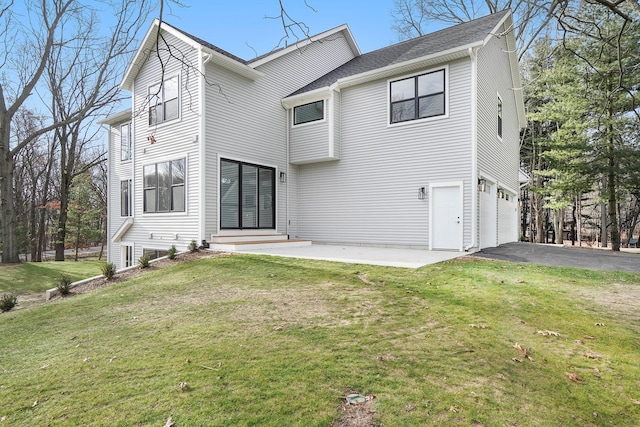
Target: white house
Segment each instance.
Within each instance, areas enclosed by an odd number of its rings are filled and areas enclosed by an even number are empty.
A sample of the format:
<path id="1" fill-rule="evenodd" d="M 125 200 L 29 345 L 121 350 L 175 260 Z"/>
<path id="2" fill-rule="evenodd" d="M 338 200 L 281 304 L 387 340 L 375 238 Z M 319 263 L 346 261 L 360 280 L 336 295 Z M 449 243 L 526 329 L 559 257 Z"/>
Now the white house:
<path id="1" fill-rule="evenodd" d="M 243 240 L 292 240 L 415 247 L 436 250 L 475 250 L 517 240 L 517 197 L 519 186 L 519 132 L 526 122 L 514 37 L 511 11 L 507 10 L 362 55 L 346 24 L 248 62 L 168 24 L 154 21 L 120 85 L 132 93 L 132 109 L 106 119 L 109 129 L 109 259 L 121 268 L 134 264 L 144 252 L 159 256 L 172 245 L 184 250 L 191 241 L 230 245 Z"/>

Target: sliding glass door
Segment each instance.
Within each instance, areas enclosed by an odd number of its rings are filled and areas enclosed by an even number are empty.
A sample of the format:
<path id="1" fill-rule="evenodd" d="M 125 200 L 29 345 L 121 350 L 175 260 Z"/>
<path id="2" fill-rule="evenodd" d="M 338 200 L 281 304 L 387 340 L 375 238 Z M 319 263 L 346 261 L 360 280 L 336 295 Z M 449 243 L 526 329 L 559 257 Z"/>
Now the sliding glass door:
<path id="1" fill-rule="evenodd" d="M 221 210 L 221 229 L 248 229 L 275 228 L 275 169 L 258 165 L 223 159 L 221 163 L 220 184 Z"/>

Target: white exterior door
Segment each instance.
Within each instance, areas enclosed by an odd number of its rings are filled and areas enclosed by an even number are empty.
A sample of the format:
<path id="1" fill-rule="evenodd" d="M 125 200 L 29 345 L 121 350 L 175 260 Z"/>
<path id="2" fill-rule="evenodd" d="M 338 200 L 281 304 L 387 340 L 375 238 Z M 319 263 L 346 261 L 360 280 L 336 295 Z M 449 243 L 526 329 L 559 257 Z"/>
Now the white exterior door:
<path id="1" fill-rule="evenodd" d="M 462 192 L 462 183 L 430 185 L 430 249 L 453 250 L 462 250 L 463 211 Z"/>
<path id="2" fill-rule="evenodd" d="M 480 192 L 479 196 L 480 206 L 480 248 L 495 247 L 497 244 L 497 210 L 496 187 L 493 183 L 486 182 L 484 190 Z"/>
<path id="3" fill-rule="evenodd" d="M 498 199 L 498 210 L 499 214 L 498 227 L 498 243 L 501 244 L 517 241 L 517 206 L 514 195 L 506 193 L 504 198 Z"/>

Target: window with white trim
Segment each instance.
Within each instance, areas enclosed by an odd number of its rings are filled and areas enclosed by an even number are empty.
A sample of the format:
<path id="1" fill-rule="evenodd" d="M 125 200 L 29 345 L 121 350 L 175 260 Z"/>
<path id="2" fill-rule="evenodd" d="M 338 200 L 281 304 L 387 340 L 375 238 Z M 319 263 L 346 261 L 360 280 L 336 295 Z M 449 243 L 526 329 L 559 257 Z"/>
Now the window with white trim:
<path id="1" fill-rule="evenodd" d="M 299 106 L 294 107 L 293 113 L 294 117 L 293 121 L 294 125 L 298 125 L 315 121 L 319 121 L 324 119 L 324 101 L 320 100 L 315 102 L 306 104 Z"/>
<path id="2" fill-rule="evenodd" d="M 133 266 L 134 265 L 133 252 L 133 246 L 128 245 L 124 245 L 122 246 L 123 256 L 123 264 L 124 268 Z"/>
<path id="3" fill-rule="evenodd" d="M 179 117 L 179 79 L 177 75 L 164 80 L 164 81 L 148 87 L 149 111 L 149 126 L 156 125 Z"/>
<path id="4" fill-rule="evenodd" d="M 132 180 L 131 179 L 127 180 L 121 180 L 121 217 L 128 217 L 132 215 Z"/>
<path id="5" fill-rule="evenodd" d="M 445 69 L 439 70 L 403 79 L 390 82 L 390 123 L 397 123 L 443 115 L 445 115 L 446 111 L 445 100 Z"/>
<path id="6" fill-rule="evenodd" d="M 131 128 L 130 123 L 126 123 L 121 125 L 120 130 L 121 161 L 126 161 L 131 160 L 132 147 L 131 136 Z"/>
<path id="7" fill-rule="evenodd" d="M 143 208 L 145 213 L 162 212 L 185 212 L 185 178 L 186 172 L 185 168 L 186 162 L 184 158 L 183 159 L 161 162 L 149 165 L 145 165 L 143 169 Z"/>
<path id="8" fill-rule="evenodd" d="M 503 102 L 500 96 L 498 94 L 497 101 L 497 134 L 499 138 L 502 138 L 503 132 Z"/>

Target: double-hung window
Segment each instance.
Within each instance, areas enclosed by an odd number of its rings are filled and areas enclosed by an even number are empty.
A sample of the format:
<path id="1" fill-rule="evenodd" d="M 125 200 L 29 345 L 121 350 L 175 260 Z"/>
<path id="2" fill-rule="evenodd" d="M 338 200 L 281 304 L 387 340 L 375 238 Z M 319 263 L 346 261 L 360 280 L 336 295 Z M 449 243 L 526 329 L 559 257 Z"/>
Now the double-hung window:
<path id="1" fill-rule="evenodd" d="M 144 166 L 143 174 L 144 196 L 144 213 L 161 212 L 185 212 L 185 159 L 179 159 Z"/>
<path id="2" fill-rule="evenodd" d="M 131 126 L 129 122 L 125 124 L 121 125 L 120 129 L 121 133 L 120 132 L 121 152 L 121 161 L 131 160 L 132 145 L 131 138 Z"/>
<path id="3" fill-rule="evenodd" d="M 420 75 L 390 82 L 390 123 L 396 123 L 444 115 L 446 114 L 445 99 L 445 69 L 442 69 Z"/>
<path id="4" fill-rule="evenodd" d="M 150 86 L 148 90 L 149 108 L 149 125 L 153 126 L 179 117 L 179 79 L 177 75 L 164 80 L 163 82 Z"/>
<path id="5" fill-rule="evenodd" d="M 128 217 L 132 215 L 132 180 L 128 179 L 130 180 L 125 180 L 121 181 L 121 217 Z"/>

